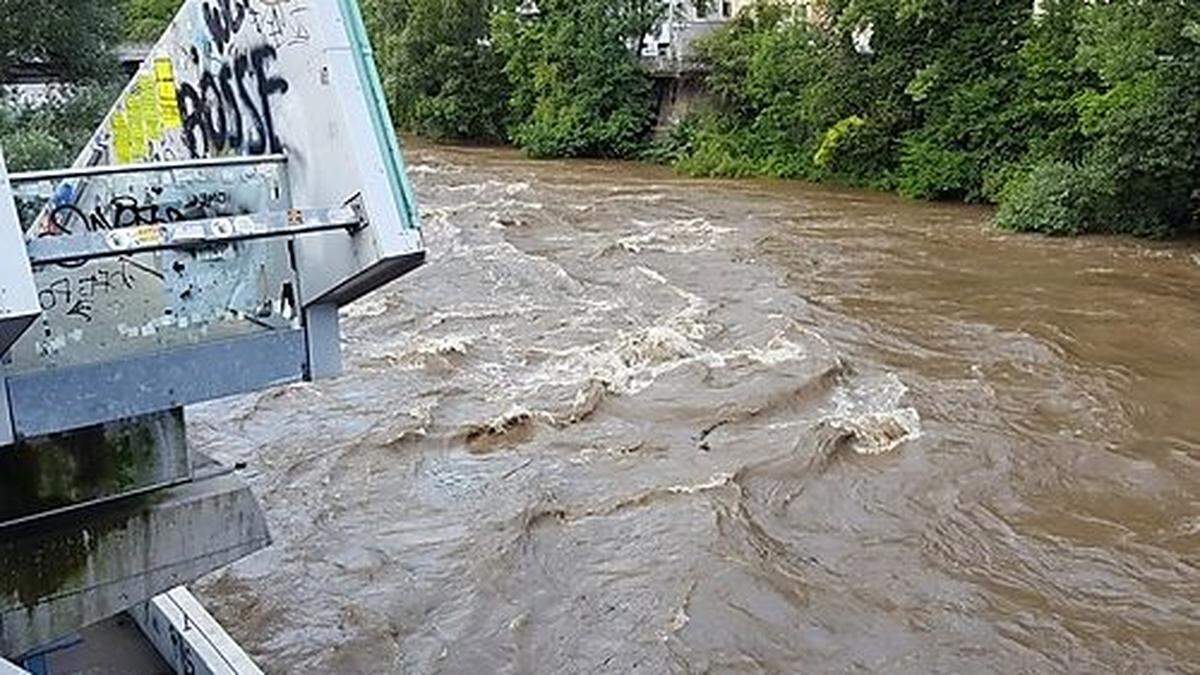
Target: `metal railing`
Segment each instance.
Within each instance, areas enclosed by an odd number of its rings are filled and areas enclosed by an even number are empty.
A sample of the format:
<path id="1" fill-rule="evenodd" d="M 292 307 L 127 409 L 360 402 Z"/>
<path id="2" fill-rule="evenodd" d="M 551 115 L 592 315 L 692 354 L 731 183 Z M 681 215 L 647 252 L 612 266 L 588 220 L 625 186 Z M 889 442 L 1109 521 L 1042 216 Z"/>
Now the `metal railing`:
<path id="1" fill-rule="evenodd" d="M 180 161 L 143 163 L 119 165 L 102 165 L 54 170 L 14 173 L 10 175 L 10 182 L 14 184 L 63 180 L 78 178 L 159 172 L 193 169 L 203 169 L 280 164 L 287 164 L 287 156 L 283 154 L 268 154 L 270 155 L 227 157 Z"/>

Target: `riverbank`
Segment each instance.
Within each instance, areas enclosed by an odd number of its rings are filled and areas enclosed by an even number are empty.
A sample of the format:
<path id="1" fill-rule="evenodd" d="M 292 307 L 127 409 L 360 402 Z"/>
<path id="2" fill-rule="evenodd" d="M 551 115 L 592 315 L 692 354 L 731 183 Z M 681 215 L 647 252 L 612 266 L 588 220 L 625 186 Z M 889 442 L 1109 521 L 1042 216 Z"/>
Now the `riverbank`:
<path id="1" fill-rule="evenodd" d="M 547 0 L 533 19 L 505 11 L 461 14 L 462 29 L 446 35 L 414 30 L 388 41 L 394 22 L 376 20 L 383 69 L 399 124 L 435 138 L 508 138 L 534 156 L 655 157 L 690 175 L 736 177 L 755 175 L 875 187 L 918 199 L 996 204 L 996 222 L 1006 229 L 1061 235 L 1121 233 L 1164 238 L 1196 232 L 1200 202 L 1200 137 L 1184 130 L 1200 128 L 1200 5 L 1189 3 L 1096 3 L 1074 0 L 1004 0 L 950 7 L 927 2 L 829 0 L 802 19 L 784 3 L 760 3 L 746 8 L 724 28 L 695 45 L 711 104 L 689 115 L 665 142 L 647 145 L 655 104 L 647 76 L 638 72 L 636 55 L 626 48 L 644 34 L 632 15 L 604 9 L 611 3 Z M 445 10 L 439 0 L 421 0 L 423 22 Z M 430 73 L 463 72 L 448 84 Z"/>
<path id="2" fill-rule="evenodd" d="M 398 136 L 405 152 L 431 153 L 444 152 L 482 152 L 508 155 L 536 164 L 551 166 L 579 164 L 585 166 L 595 163 L 615 163 L 644 170 L 660 170 L 677 179 L 707 186 L 736 186 L 757 185 L 771 189 L 819 190 L 855 194 L 872 194 L 915 208 L 925 205 L 932 207 L 941 205 L 969 210 L 976 218 L 1001 234 L 1027 235 L 1038 238 L 1046 233 L 1007 230 L 996 223 L 997 205 L 961 201 L 921 199 L 910 197 L 885 187 L 855 184 L 831 179 L 821 181 L 798 177 L 782 177 L 764 173 L 745 172 L 729 174 L 709 174 L 685 171 L 662 157 L 649 153 L 637 158 L 624 160 L 601 160 L 594 158 L 532 158 L 516 145 L 483 140 L 439 141 L 402 131 Z M 1170 250 L 1176 247 L 1195 248 L 1195 262 L 1200 266 L 1200 231 L 1187 231 L 1164 237 L 1152 237 L 1126 232 L 1082 232 L 1068 237 L 1078 241 L 1123 242 L 1153 250 Z"/>

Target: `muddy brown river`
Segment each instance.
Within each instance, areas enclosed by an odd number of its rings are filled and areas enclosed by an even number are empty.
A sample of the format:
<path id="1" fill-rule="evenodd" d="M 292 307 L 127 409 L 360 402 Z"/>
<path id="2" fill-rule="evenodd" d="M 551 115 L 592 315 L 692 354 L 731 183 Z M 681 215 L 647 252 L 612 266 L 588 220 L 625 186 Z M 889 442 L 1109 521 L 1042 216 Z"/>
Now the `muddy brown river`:
<path id="1" fill-rule="evenodd" d="M 199 584 L 198 594 L 269 673 L 435 673 L 1200 672 L 1200 246 L 1112 239 L 1055 240 L 994 231 L 984 210 L 792 183 L 687 180 L 659 168 L 623 163 L 532 162 L 508 150 L 414 147 L 407 152 L 431 251 L 428 267 L 345 311 L 347 371 L 343 378 L 204 406 L 190 412 L 195 446 L 228 462 L 243 462 L 272 524 L 276 546 Z"/>

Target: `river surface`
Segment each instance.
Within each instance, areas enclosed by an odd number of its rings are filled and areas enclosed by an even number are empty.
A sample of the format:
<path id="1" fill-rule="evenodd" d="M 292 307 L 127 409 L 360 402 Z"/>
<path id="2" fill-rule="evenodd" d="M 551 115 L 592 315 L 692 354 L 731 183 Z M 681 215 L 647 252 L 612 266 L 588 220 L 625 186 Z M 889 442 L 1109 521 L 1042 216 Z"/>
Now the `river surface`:
<path id="1" fill-rule="evenodd" d="M 414 147 L 407 152 L 427 231 L 430 265 L 345 311 L 345 377 L 204 406 L 190 413 L 195 447 L 228 462 L 244 462 L 273 528 L 276 546 L 199 584 L 198 593 L 231 632 L 271 673 L 387 673 L 1200 672 L 1200 246 L 1111 239 L 1057 240 L 995 232 L 984 209 L 907 202 L 885 195 L 788 183 L 687 180 L 655 167 L 605 162 L 531 162 L 508 150 Z"/>

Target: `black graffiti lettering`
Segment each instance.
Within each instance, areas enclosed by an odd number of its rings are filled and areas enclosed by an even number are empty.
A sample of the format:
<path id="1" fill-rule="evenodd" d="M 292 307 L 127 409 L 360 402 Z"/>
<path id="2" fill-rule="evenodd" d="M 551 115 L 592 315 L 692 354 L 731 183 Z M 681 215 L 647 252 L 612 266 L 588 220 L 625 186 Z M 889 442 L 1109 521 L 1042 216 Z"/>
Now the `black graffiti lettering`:
<path id="1" fill-rule="evenodd" d="M 228 129 L 225 109 L 222 97 L 215 78 L 211 73 L 205 72 L 200 81 L 200 100 L 204 112 L 204 116 L 202 121 L 205 135 L 210 141 L 215 151 L 220 152 L 224 150 L 226 145 Z"/>
<path id="2" fill-rule="evenodd" d="M 127 289 L 134 289 L 134 281 L 130 269 L 131 262 L 127 260 L 122 260 L 120 267 L 116 270 L 104 270 L 109 279 L 114 280 Z"/>
<path id="3" fill-rule="evenodd" d="M 208 136 L 204 132 L 204 107 L 201 102 L 199 95 L 191 84 L 181 83 L 177 90 L 177 100 L 183 122 L 183 138 L 192 157 L 200 157 L 209 155 Z M 203 142 L 203 148 L 199 147 L 199 142 Z"/>
<path id="4" fill-rule="evenodd" d="M 48 223 L 50 227 L 44 231 L 41 236 L 50 236 L 71 235 L 75 220 L 85 227 L 88 221 L 87 217 L 79 208 L 72 204 L 64 204 L 55 208 L 49 215 Z"/>
<path id="5" fill-rule="evenodd" d="M 102 293 L 107 293 L 112 291 L 113 287 L 109 276 L 106 270 L 99 274 L 94 273 L 89 276 L 81 278 L 78 283 L 79 289 L 79 294 L 81 298 L 91 299 Z"/>
<path id="6" fill-rule="evenodd" d="M 103 296 L 134 289 L 135 282 L 130 261 L 122 259 L 117 267 L 105 266 L 91 269 L 90 274 L 80 271 L 78 276 L 61 276 L 39 290 L 39 301 L 43 310 L 48 312 L 60 308 L 65 309 L 65 315 L 89 322 L 93 320 L 96 304 Z"/>
<path id="7" fill-rule="evenodd" d="M 103 206 L 97 206 L 88 214 L 74 204 L 63 204 L 51 211 L 48 217 L 49 227 L 39 236 L 53 236 L 70 235 L 76 227 L 92 232 L 147 225 L 154 225 L 178 222 L 186 219 L 184 214 L 180 209 L 168 206 L 164 207 L 154 203 L 141 204 L 134 196 L 118 196 L 110 200 L 108 207 L 111 212 L 111 218 Z"/>
<path id="8" fill-rule="evenodd" d="M 172 207 L 163 207 L 154 203 L 140 204 L 137 199 L 131 196 L 122 196 L 111 199 L 110 205 L 113 210 L 113 222 L 117 228 L 136 227 L 136 226 L 165 224 L 184 220 L 184 215 L 180 210 Z M 98 206 L 94 214 L 98 218 L 104 218 Z M 105 229 L 113 229 L 110 225 Z"/>
<path id="9" fill-rule="evenodd" d="M 61 304 L 65 305 L 71 303 L 74 297 L 72 284 L 70 279 L 65 277 L 57 279 L 47 286 L 39 291 L 39 302 L 43 311 L 51 311 Z"/>
<path id="10" fill-rule="evenodd" d="M 277 76 L 268 75 L 267 70 L 271 62 L 277 60 L 277 51 L 273 46 L 265 45 L 250 52 L 255 72 L 257 76 L 267 138 L 271 153 L 277 153 L 282 152 L 282 146 L 275 132 L 270 100 L 272 95 L 282 95 L 287 93 L 290 87 L 286 80 Z"/>
<path id="11" fill-rule="evenodd" d="M 246 19 L 248 5 L 247 0 L 216 0 L 212 2 L 203 2 L 203 9 L 204 20 L 218 52 L 223 53 L 234 37 L 241 29 Z"/>
<path id="12" fill-rule="evenodd" d="M 201 192 L 190 196 L 182 206 L 180 211 L 185 220 L 195 220 L 216 217 L 222 215 L 226 215 L 230 213 L 228 206 L 230 199 L 228 194 L 224 192 Z"/>
<path id="13" fill-rule="evenodd" d="M 140 220 L 141 215 L 140 206 L 137 200 L 131 197 L 118 197 L 111 200 L 111 205 L 113 209 L 115 226 L 119 228 L 133 227 L 138 225 Z"/>
<path id="14" fill-rule="evenodd" d="M 236 59 L 234 65 L 239 96 L 242 105 L 249 114 L 257 133 L 254 139 L 249 142 L 247 149 L 250 155 L 258 155 L 265 154 L 267 143 L 267 130 L 262 116 L 258 111 L 252 98 L 246 86 L 246 78 L 249 68 L 248 59 Z"/>
<path id="15" fill-rule="evenodd" d="M 89 301 L 81 299 L 75 303 L 67 313 L 67 315 L 82 319 L 86 322 L 90 323 L 93 319 L 92 315 L 93 309 L 92 305 Z"/>
<path id="16" fill-rule="evenodd" d="M 113 229 L 112 223 L 105 215 L 100 207 L 96 207 L 88 217 L 88 231 L 97 231 Z"/>
<path id="17" fill-rule="evenodd" d="M 227 121 L 231 123 L 227 130 L 227 142 L 230 147 L 239 148 L 244 145 L 244 132 L 242 119 L 238 109 L 237 99 L 232 86 L 233 70 L 227 62 L 222 66 L 219 77 L 221 92 L 225 107 L 231 112 Z"/>
<path id="18" fill-rule="evenodd" d="M 205 70 L 199 81 L 199 90 L 192 83 L 180 83 L 176 96 L 183 120 L 183 139 L 194 159 L 229 150 L 254 155 L 282 152 L 283 148 L 276 129 L 273 102 L 290 91 L 290 83 L 272 71 L 278 56 L 276 48 L 264 44 L 245 53 L 238 53 L 225 62 L 215 74 Z"/>

